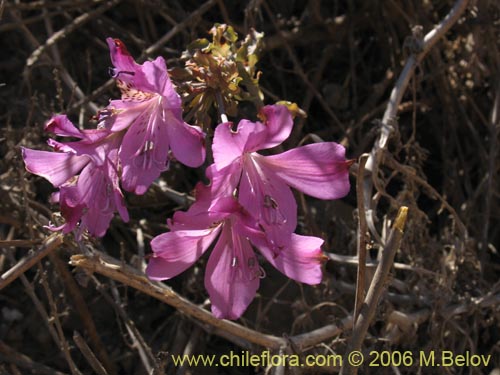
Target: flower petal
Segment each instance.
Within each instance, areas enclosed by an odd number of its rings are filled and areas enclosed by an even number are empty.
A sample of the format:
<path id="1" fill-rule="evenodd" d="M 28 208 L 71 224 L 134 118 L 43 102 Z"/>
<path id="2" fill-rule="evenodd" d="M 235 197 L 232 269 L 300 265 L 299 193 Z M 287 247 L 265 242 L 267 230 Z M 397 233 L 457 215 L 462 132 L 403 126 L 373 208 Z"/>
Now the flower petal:
<path id="1" fill-rule="evenodd" d="M 116 78 L 131 80 L 133 77 L 137 68 L 137 65 L 132 57 L 121 40 L 112 38 L 107 38 L 106 40 L 110 51 L 110 55 L 112 63 L 115 68 L 112 75 Z"/>
<path id="2" fill-rule="evenodd" d="M 222 169 L 233 163 L 238 158 L 244 153 L 244 142 L 241 141 L 241 137 L 235 132 L 231 130 L 232 122 L 220 123 L 215 130 L 212 148 L 213 152 L 214 162 L 217 168 L 218 169 Z"/>
<path id="3" fill-rule="evenodd" d="M 80 130 L 70 121 L 66 115 L 56 115 L 49 119 L 44 126 L 44 131 L 51 132 L 57 135 L 62 136 L 81 138 L 84 138 L 84 136 Z"/>
<path id="4" fill-rule="evenodd" d="M 166 164 L 168 155 L 169 141 L 165 125 L 163 124 L 159 113 L 155 112 L 148 117 L 142 116 L 138 117 L 124 136 L 120 152 L 120 157 L 123 169 L 122 178 L 122 184 L 124 189 L 128 191 L 132 191 L 139 195 L 144 194 L 153 181 L 159 176 L 162 171 L 166 169 Z"/>
<path id="5" fill-rule="evenodd" d="M 117 166 L 119 161 L 118 155 L 118 151 L 114 149 L 107 154 L 106 172 L 108 176 L 111 183 L 112 188 L 113 200 L 114 206 L 119 213 L 121 217 L 124 222 L 129 222 L 129 215 L 126 206 L 124 196 L 120 188 L 119 183 L 119 178 L 117 170 Z"/>
<path id="6" fill-rule="evenodd" d="M 205 285 L 210 297 L 212 308 L 212 312 L 217 318 L 236 319 L 241 316 L 253 299 L 259 286 L 259 280 L 260 270 L 257 259 L 247 239 L 234 232 L 228 222 L 226 221 L 219 239 L 208 261 L 205 276 Z"/>
<path id="7" fill-rule="evenodd" d="M 134 81 L 135 86 L 139 89 L 161 94 L 166 99 L 168 108 L 180 108 L 182 103 L 180 96 L 174 89 L 167 72 L 167 69 L 165 61 L 163 57 L 159 56 L 154 61 L 147 61 L 140 65 L 139 68 L 140 73 L 136 74 Z"/>
<path id="8" fill-rule="evenodd" d="M 321 199 L 335 199 L 343 197 L 348 194 L 350 188 L 348 168 L 350 164 L 345 159 L 345 149 L 342 145 L 332 142 L 324 142 L 326 143 L 311 144 L 290 150 L 281 154 L 263 157 L 261 162 L 274 172 L 279 177 L 288 184 L 297 189 L 311 196 Z"/>
<path id="9" fill-rule="evenodd" d="M 200 128 L 190 125 L 171 116 L 170 118 L 165 119 L 166 121 L 165 125 L 167 128 L 168 137 L 173 154 L 178 161 L 187 166 L 192 167 L 198 167 L 205 161 L 205 150 L 203 133 Z M 165 111 L 167 115 L 169 111 Z"/>
<path id="10" fill-rule="evenodd" d="M 60 207 L 62 216 L 65 220 L 65 224 L 60 227 L 56 228 L 51 227 L 51 230 L 58 230 L 62 229 L 62 233 L 66 234 L 72 231 L 76 227 L 78 223 L 81 219 L 85 208 L 85 204 L 80 204 L 78 196 L 78 192 L 75 185 L 68 186 L 62 186 L 60 190 L 59 199 Z"/>
<path id="11" fill-rule="evenodd" d="M 265 140 L 267 136 L 267 131 L 265 126 L 259 122 L 253 122 L 244 119 L 240 121 L 236 131 L 232 131 L 232 123 L 229 122 L 218 125 L 215 131 L 213 145 L 214 163 L 219 170 L 234 162 L 246 152 L 251 152 L 262 149 L 261 145 Z"/>
<path id="12" fill-rule="evenodd" d="M 297 223 L 297 207 L 295 199 L 291 190 L 283 181 L 275 176 L 273 171 L 265 168 L 260 162 L 264 157 L 254 153 L 244 161 L 245 162 L 240 185 L 238 199 L 241 204 L 257 221 L 266 233 L 271 244 L 276 247 L 275 251 L 279 251 L 279 248 L 286 246 L 290 238 L 291 233 L 295 230 Z"/>
<path id="13" fill-rule="evenodd" d="M 191 230 L 168 232 L 155 237 L 150 243 L 154 252 L 154 257 L 150 259 L 146 271 L 149 278 L 153 280 L 163 280 L 171 278 L 183 272 L 198 260 L 211 244 L 219 232 L 220 226 L 211 229 L 199 230 Z"/>
<path id="14" fill-rule="evenodd" d="M 111 100 L 108 106 L 103 110 L 99 112 L 98 117 L 99 125 L 104 128 L 114 132 L 118 132 L 131 126 L 134 122 L 147 108 L 151 104 L 150 100 L 140 101 Z"/>
<path id="15" fill-rule="evenodd" d="M 282 105 L 269 105 L 261 108 L 261 116 L 265 118 L 265 122 L 267 133 L 265 140 L 259 145 L 261 149 L 266 149 L 274 147 L 280 144 L 289 137 L 293 127 L 293 119 L 291 114 L 287 107 Z"/>
<path id="16" fill-rule="evenodd" d="M 89 158 L 85 156 L 79 156 L 69 153 L 63 153 L 33 150 L 22 147 L 22 154 L 27 171 L 45 178 L 56 187 L 58 187 L 80 172 L 89 162 Z"/>
<path id="17" fill-rule="evenodd" d="M 321 265 L 326 259 L 320 248 L 324 241 L 320 238 L 316 237 L 292 234 L 291 240 L 288 246 L 284 249 L 276 256 L 274 252 L 268 247 L 266 241 L 253 237 L 250 239 L 258 248 L 267 260 L 277 269 L 291 279 L 304 283 L 312 285 L 319 284 L 322 279 L 322 272 Z"/>

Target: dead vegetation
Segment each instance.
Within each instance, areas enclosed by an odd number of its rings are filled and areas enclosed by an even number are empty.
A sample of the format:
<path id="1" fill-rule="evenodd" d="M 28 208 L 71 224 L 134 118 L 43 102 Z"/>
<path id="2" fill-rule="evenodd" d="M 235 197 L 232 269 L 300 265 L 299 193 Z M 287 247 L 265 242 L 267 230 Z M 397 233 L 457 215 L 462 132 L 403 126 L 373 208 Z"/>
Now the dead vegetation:
<path id="1" fill-rule="evenodd" d="M 264 348 L 298 354 L 343 354 L 361 339 L 363 351 L 442 351 L 493 355 L 488 367 L 457 367 L 441 369 L 444 373 L 487 374 L 500 367 L 500 192 L 499 188 L 500 72 L 500 5 L 494 0 L 460 1 L 277 1 L 253 0 L 248 2 L 151 0 L 61 1 L 0 2 L 0 274 L 0 374 L 198 374 L 298 373 L 298 368 L 174 368 L 169 354 L 223 354 L 245 350 L 260 353 Z M 215 22 L 230 23 L 241 36 L 253 28 L 266 34 L 258 68 L 263 72 L 260 81 L 268 103 L 283 99 L 297 103 L 309 117 L 297 120 L 288 147 L 313 140 L 342 141 L 352 159 L 367 153 L 352 169 L 352 192 L 345 200 L 329 202 L 300 197 L 299 232 L 323 236 L 328 257 L 323 284 L 314 288 L 293 283 L 268 267 L 257 298 L 237 323 L 215 320 L 205 309 L 208 303 L 203 284 L 204 260 L 166 285 L 149 282 L 141 272 L 150 250 L 148 240 L 166 229 L 166 218 L 189 205 L 189 192 L 204 174 L 175 164 L 144 196 L 127 196 L 132 221 L 126 225 L 117 219 L 102 241 L 89 238 L 81 243 L 52 234 L 43 227 L 57 218 L 49 201 L 51 184 L 25 171 L 18 146 L 41 148 L 46 138 L 41 126 L 53 112 L 65 112 L 82 126 L 118 91 L 106 71 L 110 64 L 105 37 L 120 37 L 141 60 L 160 54 L 166 57 L 169 68 L 180 66 L 179 57 L 190 41 L 205 36 Z M 373 284 L 382 296 L 359 308 L 358 323 L 368 320 L 367 331 L 352 325 L 355 298 L 365 291 L 355 285 L 361 274 L 367 287 L 381 265 L 392 266 L 390 274 Z M 395 244 L 388 240 L 396 214 L 402 206 L 409 207 L 403 238 Z M 463 6 L 445 35 L 429 45 L 430 33 L 453 8 Z M 411 367 L 362 369 L 361 373 L 432 373 L 435 369 L 418 367 L 416 362 Z M 368 247 L 366 267 L 358 268 L 357 247 L 363 248 Z M 309 373 L 329 373 L 339 371 L 338 367 L 308 369 Z M 395 260 L 383 258 L 381 249 L 393 247 Z M 405 64 L 413 59 L 410 72 L 405 73 Z"/>

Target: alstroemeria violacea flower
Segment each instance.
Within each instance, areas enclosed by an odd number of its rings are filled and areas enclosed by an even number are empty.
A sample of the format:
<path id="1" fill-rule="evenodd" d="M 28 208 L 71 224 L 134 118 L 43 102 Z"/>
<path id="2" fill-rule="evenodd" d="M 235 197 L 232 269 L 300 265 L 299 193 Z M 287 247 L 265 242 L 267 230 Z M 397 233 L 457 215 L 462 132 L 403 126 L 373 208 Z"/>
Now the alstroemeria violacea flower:
<path id="1" fill-rule="evenodd" d="M 281 105 L 272 105 L 263 107 L 261 112 L 264 122 L 253 122 L 241 119 L 235 132 L 232 128 L 232 123 L 223 123 L 216 127 L 213 144 L 214 164 L 206 171 L 212 182 L 211 187 L 214 202 L 220 197 L 236 195 L 240 204 L 254 217 L 266 233 L 275 251 L 286 245 L 291 233 L 295 230 L 297 222 L 296 204 L 290 186 L 308 195 L 321 199 L 337 199 L 346 195 L 350 187 L 348 173 L 348 168 L 351 163 L 345 159 L 345 150 L 343 146 L 333 142 L 328 142 L 306 145 L 275 155 L 267 156 L 261 155 L 257 151 L 271 148 L 279 145 L 289 136 L 293 125 L 292 116 L 286 107 Z"/>
<path id="2" fill-rule="evenodd" d="M 209 258 L 205 272 L 205 286 L 210 296 L 212 313 L 218 318 L 235 319 L 240 317 L 254 298 L 264 272 L 252 247 L 257 248 L 267 261 L 288 277 L 300 282 L 313 285 L 321 282 L 322 277 L 321 264 L 325 259 L 320 247 L 324 241 L 319 238 L 292 234 L 287 246 L 277 255 L 269 246 L 268 240 L 255 221 L 233 197 L 219 199 L 208 212 L 194 204 L 188 212 L 176 212 L 174 219 L 169 221 L 170 232 L 159 235 L 152 240 L 151 245 L 154 253 L 149 262 L 146 272 L 149 278 L 155 280 L 169 279 L 179 274 L 196 262 L 212 243 L 217 242 Z"/>
<path id="3" fill-rule="evenodd" d="M 170 149 L 177 160 L 190 167 L 199 167 L 205 159 L 204 136 L 199 127 L 189 125 L 182 120 L 181 98 L 175 90 L 169 77 L 164 59 L 159 57 L 152 61 L 147 61 L 142 64 L 137 64 L 119 39 L 108 38 L 107 42 L 114 67 L 111 71 L 122 93 L 121 100 L 112 100 L 106 109 L 99 113 L 100 126 L 115 132 L 126 131 L 119 152 L 119 157 L 123 168 L 121 178 L 123 189 L 140 194 L 144 194 L 152 182 L 167 168 Z"/>
<path id="4" fill-rule="evenodd" d="M 61 230 L 65 233 L 69 233 L 78 226 L 77 239 L 86 229 L 90 234 L 103 237 L 114 214 L 117 210 L 124 221 L 128 221 L 129 217 L 124 202 L 124 198 L 119 186 L 119 180 L 117 171 L 118 155 L 118 149 L 121 140 L 119 135 L 104 129 L 82 130 L 77 129 L 65 115 L 56 115 L 46 123 L 45 130 L 63 137 L 76 137 L 79 141 L 61 143 L 53 139 L 48 139 L 48 143 L 56 152 L 33 150 L 22 147 L 22 153 L 26 168 L 30 172 L 45 178 L 60 190 L 54 196 L 54 200 L 60 203 L 62 215 L 66 222 L 59 227 L 49 226 L 51 230 Z"/>

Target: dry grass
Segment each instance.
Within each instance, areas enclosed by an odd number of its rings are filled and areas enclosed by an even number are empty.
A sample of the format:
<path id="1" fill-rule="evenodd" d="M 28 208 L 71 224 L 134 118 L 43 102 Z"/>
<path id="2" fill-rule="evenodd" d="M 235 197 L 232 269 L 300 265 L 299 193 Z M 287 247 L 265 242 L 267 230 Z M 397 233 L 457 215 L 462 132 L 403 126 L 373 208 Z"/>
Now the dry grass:
<path id="1" fill-rule="evenodd" d="M 282 99 L 297 102 L 309 118 L 297 121 L 287 147 L 310 141 L 311 134 L 328 141 L 343 141 L 351 158 L 378 150 L 366 176 L 364 207 L 369 235 L 365 238 L 370 249 L 364 276 L 369 283 L 399 207 L 409 207 L 405 231 L 389 277 L 383 279 L 384 291 L 363 341 L 363 350 L 451 351 L 493 355 L 488 368 L 448 368 L 447 373 L 484 374 L 500 367 L 500 191 L 499 187 L 500 73 L 500 4 L 491 0 L 476 0 L 418 64 L 394 113 L 386 119 L 389 98 L 406 61 L 422 53 L 421 32 L 413 26 L 422 25 L 422 36 L 438 24 L 454 5 L 454 1 L 279 1 L 253 0 L 248 2 L 151 0 L 67 1 L 42 0 L 29 2 L 1 1 L 0 12 L 0 274 L 0 374 L 147 374 L 229 373 L 233 374 L 294 372 L 298 369 L 219 369 L 175 368 L 165 354 L 221 354 L 248 349 L 258 353 L 266 347 L 300 353 L 344 353 L 350 343 L 357 275 L 357 214 L 361 201 L 356 199 L 357 168 L 352 167 L 352 193 L 342 201 L 326 202 L 300 196 L 299 231 L 325 237 L 325 251 L 330 254 L 323 283 L 315 288 L 292 283 L 269 267 L 256 299 L 237 324 L 215 321 L 203 309 L 207 304 L 203 281 L 204 259 L 182 275 L 168 282 L 170 288 L 148 282 L 140 273 L 152 237 L 165 230 L 165 219 L 190 203 L 183 193 L 190 192 L 203 173 L 174 165 L 145 196 L 126 196 L 132 219 L 128 225 L 116 220 L 103 240 L 89 239 L 78 245 L 71 237 L 53 237 L 43 226 L 55 219 L 48 198 L 53 189 L 48 182 L 25 172 L 18 146 L 41 148 L 46 138 L 41 126 L 53 112 L 65 112 L 82 125 L 117 92 L 106 71 L 110 63 L 105 38 L 109 36 L 122 38 L 133 55 L 145 59 L 162 53 L 170 68 L 180 64 L 179 56 L 189 41 L 206 35 L 215 21 L 231 24 L 242 37 L 252 27 L 265 33 L 265 45 L 259 66 L 267 103 Z M 366 366 L 361 373 L 399 373 L 391 368 L 371 370 Z M 403 374 L 418 373 L 416 365 L 398 370 Z M 337 368 L 308 369 L 320 373 L 335 372 Z M 385 128 L 389 139 L 379 148 Z"/>

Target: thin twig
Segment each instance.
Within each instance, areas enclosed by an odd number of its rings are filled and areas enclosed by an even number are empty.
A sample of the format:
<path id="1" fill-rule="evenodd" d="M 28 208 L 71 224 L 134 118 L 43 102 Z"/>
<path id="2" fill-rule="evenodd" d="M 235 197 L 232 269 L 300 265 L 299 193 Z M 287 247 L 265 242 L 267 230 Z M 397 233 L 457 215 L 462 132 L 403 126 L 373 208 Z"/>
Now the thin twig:
<path id="1" fill-rule="evenodd" d="M 181 22 L 177 24 L 172 28 L 161 38 L 156 42 L 144 50 L 140 57 L 137 59 L 139 62 L 156 52 L 176 35 L 191 25 L 196 18 L 200 17 L 218 2 L 215 0 L 208 0 L 189 15 Z M 111 78 L 87 96 L 71 106 L 71 107 L 68 111 L 72 111 L 79 107 L 100 96 L 114 85 L 115 79 Z"/>
<path id="2" fill-rule="evenodd" d="M 35 245 L 38 245 L 42 242 L 39 240 L 12 240 L 8 241 L 4 240 L 0 240 L 0 248 L 5 247 L 31 247 Z"/>
<path id="3" fill-rule="evenodd" d="M 365 165 L 368 158 L 368 154 L 360 155 L 357 175 L 356 190 L 358 209 L 358 234 L 357 251 L 358 261 L 357 278 L 356 283 L 357 283 L 355 300 L 354 317 L 354 323 L 356 322 L 361 306 L 362 301 L 364 301 L 365 291 L 366 251 L 367 253 L 367 234 L 368 230 L 363 196 L 363 178 L 365 169 Z"/>
<path id="4" fill-rule="evenodd" d="M 97 105 L 90 100 L 92 99 L 86 100 L 86 96 L 64 67 L 62 64 L 59 68 L 61 72 L 62 78 L 65 82 L 69 89 L 73 91 L 79 99 L 84 101 L 84 102 L 88 107 L 88 109 L 94 113 L 97 111 Z M 13 9 L 10 12 L 11 17 L 20 23 L 20 27 L 23 32 L 26 36 L 33 48 L 37 48 L 41 46 L 39 42 L 27 27 L 22 23 L 20 18 Z M 52 60 L 46 53 L 43 57 L 47 59 L 50 63 Z"/>
<path id="5" fill-rule="evenodd" d="M 376 168 L 376 164 L 379 164 L 381 155 L 380 151 L 384 149 L 387 145 L 388 140 L 394 129 L 392 126 L 396 117 L 399 105 L 401 101 L 416 67 L 424 58 L 431 49 L 444 34 L 456 23 L 467 7 L 469 0 L 458 0 L 450 11 L 438 25 L 425 35 L 422 41 L 416 41 L 421 43 L 420 52 L 412 53 L 408 59 L 391 93 L 387 108 L 383 117 L 381 130 L 378 138 L 373 147 L 366 165 L 366 170 L 371 173 L 366 173 L 364 177 L 365 188 L 364 193 L 365 207 L 371 207 L 374 172 Z M 374 211 L 370 209 L 366 211 L 368 223 L 374 221 Z"/>
<path id="6" fill-rule="evenodd" d="M 91 11 L 85 13 L 74 19 L 74 21 L 56 32 L 46 40 L 44 44 L 40 46 L 34 51 L 32 53 L 26 62 L 26 67 L 29 68 L 36 63 L 45 50 L 50 47 L 56 43 L 61 39 L 68 36 L 72 32 L 82 25 L 90 21 L 100 14 L 106 11 L 119 3 L 122 0 L 110 0 L 110 1 Z"/>
<path id="7" fill-rule="evenodd" d="M 67 375 L 67 374 L 56 370 L 49 367 L 43 364 L 37 363 L 27 356 L 18 352 L 6 344 L 2 341 L 0 341 L 0 362 L 7 363 L 13 363 L 20 367 L 29 371 L 33 374 L 50 375 Z"/>
<path id="8" fill-rule="evenodd" d="M 93 272 L 99 273 L 111 279 L 121 282 L 174 307 L 187 315 L 209 324 L 218 328 L 222 328 L 236 336 L 262 346 L 277 349 L 287 343 L 284 339 L 258 332 L 229 321 L 217 319 L 209 312 L 203 309 L 182 297 L 165 285 L 160 283 L 154 283 L 147 278 L 144 274 L 129 266 L 125 265 L 121 262 L 104 254 L 100 254 L 92 257 L 83 255 L 75 255 L 71 257 L 70 263 L 74 266 L 83 268 Z"/>
<path id="9" fill-rule="evenodd" d="M 263 1 L 262 4 L 273 24 L 273 26 L 282 40 L 282 44 L 284 45 L 291 60 L 294 66 L 295 72 L 314 94 L 314 95 L 322 107 L 325 111 L 331 118 L 338 127 L 344 131 L 347 130 L 345 126 L 338 118 L 323 98 L 322 94 L 318 91 L 314 85 L 309 79 L 303 69 L 298 58 L 292 49 L 286 38 L 284 37 L 276 19 L 272 11 L 266 1 Z"/>
<path id="10" fill-rule="evenodd" d="M 369 289 L 364 303 L 360 310 L 360 314 L 353 329 L 352 335 L 349 341 L 344 358 L 343 365 L 340 374 L 357 374 L 358 368 L 350 365 L 348 359 L 348 355 L 355 351 L 359 351 L 367 332 L 369 326 L 374 316 L 381 296 L 386 287 L 386 280 L 393 263 L 393 260 L 396 252 L 399 248 L 402 240 L 406 221 L 408 208 L 404 206 L 399 209 L 388 241 L 386 245 L 383 249 L 383 254 Z"/>
<path id="11" fill-rule="evenodd" d="M 59 313 L 54 296 L 48 282 L 46 272 L 40 263 L 37 264 L 40 273 L 41 283 L 46 295 L 50 309 L 51 314 L 50 319 L 54 325 L 59 338 L 60 346 L 64 356 L 72 374 L 75 375 L 83 375 L 72 358 L 69 344 L 64 333 L 61 321 L 59 317 Z"/>
<path id="12" fill-rule="evenodd" d="M 101 375 L 108 375 L 106 370 L 99 361 L 85 341 L 79 333 L 76 330 L 73 335 L 73 339 L 75 343 L 80 350 L 87 361 L 94 370 L 96 374 Z"/>
<path id="13" fill-rule="evenodd" d="M 406 166 L 402 165 L 395 160 L 389 153 L 385 158 L 385 162 L 388 166 L 401 173 L 404 174 L 407 179 L 410 179 L 421 186 L 428 191 L 429 195 L 433 198 L 439 200 L 444 207 L 450 212 L 461 235 L 465 236 L 467 232 L 466 226 L 465 225 L 460 218 L 457 212 L 439 192 L 435 190 L 435 188 L 424 179 L 418 176 L 411 167 Z"/>
<path id="14" fill-rule="evenodd" d="M 214 328 L 213 333 L 221 332 L 246 341 L 275 350 L 287 345 L 287 340 L 253 330 L 230 321 L 215 318 L 211 313 L 196 305 L 179 295 L 166 285 L 150 281 L 144 274 L 120 261 L 102 253 L 92 256 L 82 255 L 73 255 L 70 262 L 74 266 L 83 268 L 91 272 L 95 272 L 134 288 L 176 308 L 181 312 L 193 318 Z M 297 348 L 311 347 L 340 334 L 345 329 L 350 329 L 353 319 L 349 317 L 342 320 L 342 325 L 338 326 L 334 324 L 328 325 L 307 333 L 297 335 L 289 338 Z"/>
<path id="15" fill-rule="evenodd" d="M 216 92 L 216 97 L 217 105 L 221 121 L 221 123 L 226 123 L 228 122 L 228 118 L 226 114 L 225 109 L 224 103 L 221 92 L 218 89 Z"/>
<path id="16" fill-rule="evenodd" d="M 23 258 L 16 263 L 16 265 L 11 268 L 0 276 L 0 290 L 4 288 L 17 279 L 21 275 L 54 250 L 60 246 L 63 242 L 63 237 L 59 234 L 53 234 L 47 238 L 41 248 L 33 251 L 33 253 Z M 13 242 L 11 241 L 1 241 L 4 242 Z"/>
<path id="17" fill-rule="evenodd" d="M 133 342 L 133 347 L 137 349 L 138 352 L 147 374 L 151 374 L 154 368 L 155 359 L 149 347 L 145 341 L 143 337 L 139 331 L 136 327 L 134 323 L 128 316 L 126 312 L 117 287 L 113 280 L 110 281 L 112 295 L 118 312 L 124 323 L 128 333 Z"/>
<path id="18" fill-rule="evenodd" d="M 181 22 L 177 24 L 171 29 L 161 38 L 155 43 L 146 49 L 141 55 L 141 59 L 142 59 L 156 52 L 165 44 L 173 38 L 174 36 L 185 28 L 192 25 L 194 20 L 200 17 L 215 5 L 218 2 L 215 0 L 208 0 L 191 13 Z"/>
<path id="19" fill-rule="evenodd" d="M 102 362 L 109 373 L 116 374 L 116 367 L 110 358 L 102 342 L 91 313 L 83 297 L 79 287 L 69 270 L 67 264 L 60 259 L 56 252 L 48 255 L 51 262 L 54 266 L 62 280 L 67 291 L 74 304 L 75 309 L 82 323 L 86 330 L 93 348 L 99 358 Z"/>
<path id="20" fill-rule="evenodd" d="M 354 266 L 358 266 L 359 261 L 357 256 L 349 256 L 331 253 L 326 253 L 326 255 L 331 261 L 335 262 Z M 397 269 L 423 274 L 434 277 L 438 277 L 437 276 L 436 272 L 431 271 L 427 269 L 420 267 L 416 267 L 406 264 L 402 263 L 394 262 L 394 268 Z M 375 268 L 378 264 L 377 260 L 366 263 L 366 268 Z"/>

